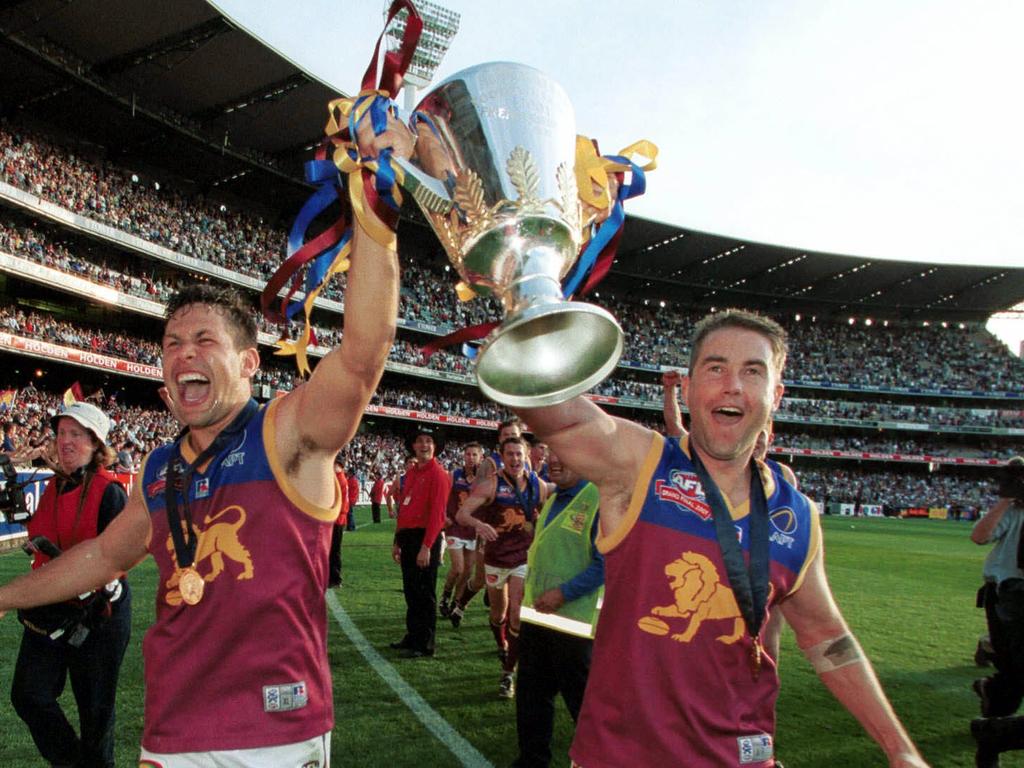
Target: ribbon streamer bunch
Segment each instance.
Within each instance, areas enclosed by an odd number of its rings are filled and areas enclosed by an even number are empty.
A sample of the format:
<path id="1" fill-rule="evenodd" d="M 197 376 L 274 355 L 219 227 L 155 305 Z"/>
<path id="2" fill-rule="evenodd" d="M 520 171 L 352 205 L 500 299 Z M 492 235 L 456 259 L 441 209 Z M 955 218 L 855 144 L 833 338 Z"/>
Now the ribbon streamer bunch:
<path id="1" fill-rule="evenodd" d="M 283 338 L 277 342 L 277 355 L 295 355 L 300 375 L 311 372 L 306 351 L 310 344 L 317 344 L 310 319 L 315 300 L 332 276 L 349 269 L 353 219 L 378 243 L 394 251 L 397 247 L 395 232 L 402 199 L 400 191 L 401 173 L 391 162 L 392 149 L 382 149 L 374 159 L 360 155 L 356 135 L 365 120 L 369 120 L 374 135 L 379 136 L 387 130 L 389 119 L 398 119 L 393 99 L 397 95 L 423 29 L 423 21 L 410 0 L 395 0 L 389 10 L 384 29 L 404 9 L 408 14 L 403 38 L 398 51 L 385 53 L 376 87 L 378 60 L 384 32 L 379 37 L 357 96 L 341 98 L 329 102 L 326 137 L 316 151 L 315 159 L 305 164 L 305 178 L 317 187 L 298 214 L 289 232 L 287 257 L 268 282 L 261 295 L 261 310 L 271 322 L 287 323 L 303 310 L 304 326 L 298 340 Z M 316 218 L 337 203 L 341 209 L 334 223 L 312 238 L 309 231 Z M 274 306 L 277 296 L 287 284 L 288 288 L 278 310 Z M 293 300 L 300 287 L 304 287 L 303 301 Z"/>

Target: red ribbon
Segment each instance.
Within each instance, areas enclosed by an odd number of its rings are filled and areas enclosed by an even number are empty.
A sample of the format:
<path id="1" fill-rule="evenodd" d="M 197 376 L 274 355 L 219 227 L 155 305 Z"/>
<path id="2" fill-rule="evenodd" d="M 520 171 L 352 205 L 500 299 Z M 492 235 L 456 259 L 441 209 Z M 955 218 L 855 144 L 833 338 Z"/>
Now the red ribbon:
<path id="1" fill-rule="evenodd" d="M 423 20 L 410 0 L 395 0 L 390 7 L 384 28 L 376 44 L 372 58 L 364 74 L 361 87 L 363 91 L 373 89 L 376 77 L 380 46 L 387 27 L 402 9 L 409 11 L 402 42 L 398 51 L 385 53 L 377 90 L 385 91 L 392 100 L 401 88 L 404 77 L 417 46 L 423 27 Z"/>
<path id="2" fill-rule="evenodd" d="M 426 362 L 437 352 L 443 348 L 472 341 L 476 341 L 485 337 L 493 330 L 501 324 L 497 321 L 489 322 L 462 328 L 421 347 L 420 352 Z"/>

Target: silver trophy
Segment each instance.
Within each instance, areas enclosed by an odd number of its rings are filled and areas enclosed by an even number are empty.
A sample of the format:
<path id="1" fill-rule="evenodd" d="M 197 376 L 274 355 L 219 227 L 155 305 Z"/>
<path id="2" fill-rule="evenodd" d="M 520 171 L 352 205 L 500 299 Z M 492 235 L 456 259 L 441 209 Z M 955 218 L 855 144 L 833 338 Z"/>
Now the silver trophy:
<path id="1" fill-rule="evenodd" d="M 563 402 L 595 386 L 615 368 L 623 349 L 623 332 L 612 315 L 596 305 L 564 299 L 560 284 L 578 257 L 584 225 L 574 171 L 576 136 L 573 108 L 565 91 L 543 73 L 521 64 L 498 62 L 468 68 L 446 79 L 418 104 L 416 125 L 417 149 L 414 162 L 399 161 L 404 174 L 403 186 L 418 203 L 463 281 L 478 295 L 495 295 L 503 304 L 504 322 L 487 337 L 476 358 L 476 372 L 480 389 L 494 401 L 510 407 L 538 407 Z"/>

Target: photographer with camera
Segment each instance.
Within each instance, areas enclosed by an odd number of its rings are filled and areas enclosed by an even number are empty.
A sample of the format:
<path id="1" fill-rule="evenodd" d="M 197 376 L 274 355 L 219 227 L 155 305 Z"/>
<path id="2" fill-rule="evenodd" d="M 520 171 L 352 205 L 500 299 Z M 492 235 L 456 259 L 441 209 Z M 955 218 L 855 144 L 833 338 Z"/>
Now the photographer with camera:
<path id="1" fill-rule="evenodd" d="M 998 489 L 999 500 L 972 528 L 971 540 L 980 545 L 994 543 L 983 566 L 984 585 L 979 593 L 979 604 L 984 606 L 994 653 L 995 675 L 974 681 L 973 687 L 980 699 L 981 718 L 972 722 L 972 731 L 978 743 L 977 766 L 998 766 L 998 752 L 1024 748 L 1024 724 L 1009 716 L 1014 715 L 1024 697 L 1024 553 L 1021 536 L 1024 525 L 1024 458 L 1014 456 L 1003 470 Z"/>
<path id="2" fill-rule="evenodd" d="M 53 765 L 86 768 L 114 768 L 115 697 L 119 670 L 129 640 L 131 624 L 130 595 L 127 583 L 123 577 L 80 599 L 19 611 L 18 618 L 25 627 L 11 690 L 11 699 L 17 714 L 24 720 L 42 757 Z M 116 454 L 106 443 L 111 421 L 97 406 L 77 401 L 53 417 L 52 424 L 56 433 L 54 477 L 50 480 L 27 527 L 34 556 L 33 569 L 41 568 L 60 553 L 86 540 L 95 538 L 127 504 L 126 491 L 107 468 Z M 78 709 L 81 735 L 76 734 L 57 701 L 69 677 Z"/>

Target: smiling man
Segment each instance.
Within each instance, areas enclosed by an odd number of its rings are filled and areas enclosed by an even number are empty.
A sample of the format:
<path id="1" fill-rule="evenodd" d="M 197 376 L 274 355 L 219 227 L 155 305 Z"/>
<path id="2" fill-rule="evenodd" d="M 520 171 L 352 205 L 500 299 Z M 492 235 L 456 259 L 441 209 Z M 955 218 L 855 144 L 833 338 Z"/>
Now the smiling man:
<path id="1" fill-rule="evenodd" d="M 548 486 L 529 468 L 527 443 L 522 437 L 509 437 L 500 444 L 501 467 L 482 483 L 475 485 L 455 516 L 458 523 L 475 528 L 477 534 L 487 543 L 484 556 L 487 592 L 490 604 L 490 623 L 502 663 L 502 674 L 499 684 L 499 695 L 504 698 L 514 698 L 514 673 L 518 659 L 520 616 L 528 558 L 537 512 L 547 498 Z"/>
<path id="2" fill-rule="evenodd" d="M 892 766 L 920 768 L 925 765 L 887 701 L 872 670 L 834 602 L 825 575 L 817 510 L 781 474 L 753 457 L 757 437 L 780 402 L 786 349 L 785 331 L 772 320 L 738 309 L 706 316 L 696 328 L 682 394 L 691 415 L 690 436 L 671 440 L 635 423 L 610 416 L 584 397 L 546 408 L 519 411 L 522 417 L 572 471 L 595 480 L 601 499 L 599 550 L 605 555 L 606 591 L 589 680 L 570 756 L 581 768 L 610 768 L 623 764 L 774 767 L 775 702 L 779 685 L 775 662 L 763 649 L 763 627 L 770 611 L 780 609 L 822 681 L 879 743 Z"/>
<path id="3" fill-rule="evenodd" d="M 80 544 L 51 564 L 0 588 L 0 611 L 61 601 L 110 581 L 150 554 L 159 566 L 155 618 L 143 645 L 146 687 L 142 762 L 163 768 L 230 765 L 325 768 L 328 764 L 333 712 L 330 670 L 327 663 L 325 591 L 328 577 L 328 548 L 341 497 L 332 466 L 335 455 L 351 439 L 380 376 L 395 332 L 398 300 L 397 255 L 375 241 L 356 223 L 346 297 L 343 342 L 322 359 L 307 382 L 263 408 L 251 398 L 251 381 L 259 365 L 256 323 L 250 308 L 234 293 L 200 284 L 188 286 L 169 303 L 163 341 L 164 400 L 187 429 L 179 441 L 151 452 L 124 510 L 99 537 Z M 412 148 L 399 134 L 376 137 L 375 148 L 391 143 L 406 156 Z"/>

